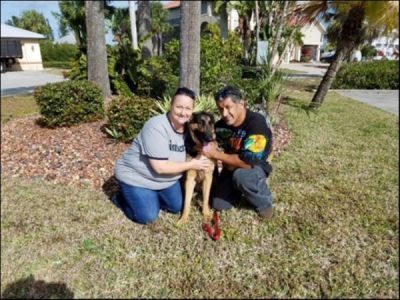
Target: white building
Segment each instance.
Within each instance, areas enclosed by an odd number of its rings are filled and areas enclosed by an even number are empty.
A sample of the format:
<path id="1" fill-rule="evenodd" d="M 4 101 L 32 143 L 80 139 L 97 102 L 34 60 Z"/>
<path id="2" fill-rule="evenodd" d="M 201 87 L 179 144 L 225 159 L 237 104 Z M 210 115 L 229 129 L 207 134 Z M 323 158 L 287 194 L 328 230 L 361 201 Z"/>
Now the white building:
<path id="1" fill-rule="evenodd" d="M 1 53 L 2 65 L 5 62 L 9 70 L 43 70 L 42 58 L 40 49 L 39 40 L 47 38 L 40 34 L 1 23 L 1 42 L 2 54 Z M 11 41 L 15 45 L 19 45 L 22 49 L 22 57 L 4 57 L 6 51 L 4 50 Z"/>

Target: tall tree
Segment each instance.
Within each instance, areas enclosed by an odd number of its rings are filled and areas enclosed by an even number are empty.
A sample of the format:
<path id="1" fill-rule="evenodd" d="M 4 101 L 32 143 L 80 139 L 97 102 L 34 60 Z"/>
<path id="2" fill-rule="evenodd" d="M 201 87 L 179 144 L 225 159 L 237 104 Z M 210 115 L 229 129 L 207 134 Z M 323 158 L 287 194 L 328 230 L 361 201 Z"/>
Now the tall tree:
<path id="1" fill-rule="evenodd" d="M 245 61 L 249 62 L 249 57 L 251 49 L 251 34 L 250 21 L 253 14 L 255 10 L 255 1 L 235 1 L 217 0 L 215 6 L 215 11 L 218 12 L 222 9 L 224 9 L 228 11 L 232 10 L 236 10 L 238 14 L 239 18 L 239 32 L 243 46 L 243 54 Z"/>
<path id="2" fill-rule="evenodd" d="M 184 86 L 193 90 L 198 96 L 200 89 L 200 17 L 201 1 L 181 1 L 180 41 L 180 86 Z"/>
<path id="3" fill-rule="evenodd" d="M 138 7 L 137 11 L 138 15 L 138 40 L 143 44 L 142 49 L 142 54 L 144 58 L 151 57 L 153 48 L 151 36 L 152 30 L 151 20 L 151 16 L 150 1 L 138 1 Z"/>
<path id="4" fill-rule="evenodd" d="M 82 53 L 86 53 L 86 40 L 87 34 L 85 20 L 85 1 L 80 0 L 76 1 L 71 1 L 63 0 L 59 2 L 59 7 L 60 13 L 52 12 L 53 16 L 57 19 L 59 26 L 59 35 L 62 36 L 66 35 L 69 31 L 73 32 L 76 42 Z"/>
<path id="5" fill-rule="evenodd" d="M 37 33 L 42 34 L 48 38 L 48 39 L 53 40 L 54 38 L 52 29 L 48 22 L 45 18 L 43 14 L 38 12 L 35 10 L 26 10 L 22 12 L 20 17 L 12 16 L 11 20 L 7 20 L 5 23 L 9 25 L 28 30 Z"/>
<path id="6" fill-rule="evenodd" d="M 350 54 L 355 49 L 363 43 L 366 39 L 370 38 L 367 33 L 373 32 L 367 28 L 379 28 L 378 32 L 381 34 L 385 32 L 389 32 L 393 29 L 399 27 L 399 3 L 396 1 L 317 1 L 319 2 L 305 3 L 301 4 L 297 10 L 301 15 L 311 21 L 315 19 L 318 15 L 326 13 L 334 9 L 336 13 L 336 17 L 340 20 L 341 26 L 337 36 L 335 56 L 323 78 L 310 104 L 311 109 L 320 107 L 342 63 Z"/>
<path id="7" fill-rule="evenodd" d="M 86 1 L 85 4 L 87 38 L 87 50 L 88 72 L 88 80 L 96 84 L 102 89 L 105 100 L 107 102 L 111 95 L 110 85 L 107 65 L 107 56 L 105 40 L 104 6 L 104 1 Z"/>
<path id="8" fill-rule="evenodd" d="M 153 48 L 153 54 L 157 54 L 158 56 L 162 55 L 163 34 L 167 33 L 171 31 L 173 27 L 168 23 L 168 12 L 159 1 L 152 1 L 151 4 L 152 31 L 154 35 Z"/>

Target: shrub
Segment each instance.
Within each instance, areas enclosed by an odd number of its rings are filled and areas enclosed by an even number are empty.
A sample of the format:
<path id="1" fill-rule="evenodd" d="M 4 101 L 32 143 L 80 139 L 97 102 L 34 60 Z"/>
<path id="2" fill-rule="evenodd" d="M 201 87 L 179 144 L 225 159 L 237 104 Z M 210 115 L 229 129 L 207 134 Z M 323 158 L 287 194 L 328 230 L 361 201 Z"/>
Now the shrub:
<path id="1" fill-rule="evenodd" d="M 44 63 L 49 62 L 71 62 L 75 60 L 78 56 L 80 52 L 78 46 L 73 44 L 58 44 L 51 41 L 41 41 L 40 44 L 42 59 Z M 58 66 L 53 66 L 56 67 Z"/>
<path id="2" fill-rule="evenodd" d="M 337 89 L 399 89 L 399 76 L 398 61 L 373 61 L 371 62 L 355 62 L 342 65 L 337 74 L 332 84 L 332 88 Z"/>
<path id="3" fill-rule="evenodd" d="M 361 48 L 362 57 L 368 59 L 366 58 L 371 58 L 375 56 L 376 56 L 377 52 L 376 48 L 374 46 L 370 45 L 366 45 Z"/>
<path id="4" fill-rule="evenodd" d="M 72 66 L 72 62 L 68 61 L 43 61 L 43 67 L 46 68 L 53 68 L 70 69 Z"/>
<path id="5" fill-rule="evenodd" d="M 220 29 L 217 24 L 209 24 L 207 28 L 207 34 L 201 38 L 201 94 L 213 94 L 227 84 L 236 85 L 240 80 L 242 76 L 242 69 L 240 65 L 240 62 L 242 54 L 242 48 L 239 37 L 234 32 L 229 32 L 229 36 L 228 39 L 221 38 Z"/>
<path id="6" fill-rule="evenodd" d="M 112 100 L 106 112 L 107 123 L 105 131 L 116 141 L 131 142 L 136 136 L 142 128 L 144 124 L 150 117 L 154 116 L 154 112 L 156 109 L 156 100 L 151 98 L 141 97 L 133 95 L 135 96 L 128 97 L 120 96 Z"/>
<path id="7" fill-rule="evenodd" d="M 67 81 L 55 83 L 50 83 L 35 89 L 34 94 L 34 98 L 39 107 L 40 114 L 42 115 L 41 122 L 44 126 L 52 127 L 69 126 L 80 123 L 91 122 L 104 116 L 103 103 L 104 101 L 101 89 L 94 84 L 86 80 L 81 81 Z"/>

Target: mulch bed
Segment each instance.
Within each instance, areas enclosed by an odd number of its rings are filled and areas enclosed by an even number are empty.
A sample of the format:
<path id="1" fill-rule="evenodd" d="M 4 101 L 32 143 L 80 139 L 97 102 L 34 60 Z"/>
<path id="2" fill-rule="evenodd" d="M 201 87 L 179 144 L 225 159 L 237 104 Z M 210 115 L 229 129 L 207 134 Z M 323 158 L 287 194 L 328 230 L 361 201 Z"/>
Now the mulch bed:
<path id="1" fill-rule="evenodd" d="M 113 176 L 115 162 L 129 145 L 124 143 L 114 143 L 103 130 L 104 121 L 82 124 L 77 126 L 52 129 L 44 128 L 37 124 L 38 116 L 17 119 L 2 126 L 1 131 L 1 176 L 20 177 L 34 179 L 43 179 L 47 181 L 77 186 L 91 186 L 97 189 L 101 188 L 105 191 L 112 193 L 115 187 L 115 180 Z M 292 137 L 285 122 L 282 121 L 274 127 L 274 158 L 278 157 L 282 151 L 290 142 Z"/>

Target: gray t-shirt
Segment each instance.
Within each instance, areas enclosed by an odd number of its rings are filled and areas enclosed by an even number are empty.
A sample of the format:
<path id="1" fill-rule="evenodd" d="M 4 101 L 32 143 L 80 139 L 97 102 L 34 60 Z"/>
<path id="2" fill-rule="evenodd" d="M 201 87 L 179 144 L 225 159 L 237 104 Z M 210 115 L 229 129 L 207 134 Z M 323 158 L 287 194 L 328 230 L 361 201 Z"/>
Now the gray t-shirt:
<path id="1" fill-rule="evenodd" d="M 186 160 L 186 152 L 184 142 L 184 135 L 175 131 L 170 122 L 166 114 L 153 117 L 147 121 L 141 131 L 129 147 L 117 161 L 115 167 L 115 175 L 117 179 L 129 185 L 156 190 L 167 188 L 175 183 L 183 174 L 171 174 L 159 175 L 153 170 L 149 162 L 149 158 L 161 160 L 168 160 L 182 162 Z"/>

